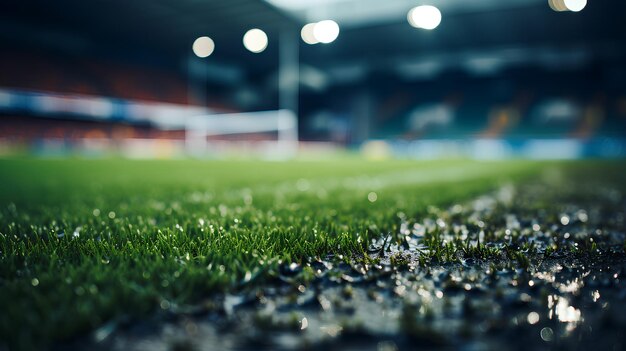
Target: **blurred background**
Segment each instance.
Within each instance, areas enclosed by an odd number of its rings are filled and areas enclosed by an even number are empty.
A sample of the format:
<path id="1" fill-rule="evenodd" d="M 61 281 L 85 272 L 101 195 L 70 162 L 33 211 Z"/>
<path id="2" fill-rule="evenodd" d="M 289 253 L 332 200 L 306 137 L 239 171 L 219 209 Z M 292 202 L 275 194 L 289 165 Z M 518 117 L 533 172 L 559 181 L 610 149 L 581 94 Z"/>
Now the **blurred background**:
<path id="1" fill-rule="evenodd" d="M 87 0 L 4 0 L 0 6 L 0 154 L 31 153 L 42 155 L 91 155 L 120 154 L 127 157 L 221 157 L 244 154 L 273 158 L 356 149 L 371 158 L 400 157 L 422 159 L 449 157 L 574 159 L 586 157 L 619 158 L 626 154 L 626 2 L 617 0 L 383 0 Z"/>

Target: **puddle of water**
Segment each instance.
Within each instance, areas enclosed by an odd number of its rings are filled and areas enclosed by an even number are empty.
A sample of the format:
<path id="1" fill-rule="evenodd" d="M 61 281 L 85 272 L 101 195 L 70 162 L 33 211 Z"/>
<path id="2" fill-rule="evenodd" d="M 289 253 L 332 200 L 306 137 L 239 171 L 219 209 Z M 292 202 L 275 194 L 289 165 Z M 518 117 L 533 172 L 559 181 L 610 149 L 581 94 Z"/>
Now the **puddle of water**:
<path id="1" fill-rule="evenodd" d="M 519 191 L 506 186 L 499 192 L 445 209 L 431 208 L 426 218 L 410 218 L 399 212 L 399 232 L 383 235 L 369 244 L 367 257 L 349 261 L 342 257 L 312 258 L 302 265 L 294 263 L 283 265 L 272 283 L 264 286 L 244 288 L 236 294 L 211 297 L 210 307 L 169 309 L 152 322 L 124 323 L 114 329 L 109 324 L 95 332 L 96 341 L 85 342 L 96 348 L 126 350 L 193 349 L 327 349 L 389 350 L 410 348 L 419 345 L 428 348 L 443 347 L 473 349 L 519 348 L 528 349 L 579 348 L 621 349 L 625 346 L 622 334 L 626 324 L 626 287 L 622 278 L 626 271 L 624 211 L 623 200 L 610 191 L 596 191 L 600 195 L 580 203 L 567 201 L 545 204 L 554 194 L 544 187 L 527 187 Z M 301 181 L 298 188 L 307 191 L 312 185 Z"/>

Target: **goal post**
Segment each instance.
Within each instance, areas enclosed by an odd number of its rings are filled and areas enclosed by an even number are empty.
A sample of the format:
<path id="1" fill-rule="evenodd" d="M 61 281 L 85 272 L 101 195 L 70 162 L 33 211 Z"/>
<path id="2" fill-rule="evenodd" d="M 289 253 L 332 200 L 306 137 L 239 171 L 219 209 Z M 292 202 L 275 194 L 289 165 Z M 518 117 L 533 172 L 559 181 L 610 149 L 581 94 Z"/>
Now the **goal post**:
<path id="1" fill-rule="evenodd" d="M 296 115 L 291 110 L 272 110 L 266 111 L 218 114 L 192 116 L 187 118 L 185 122 L 185 146 L 188 154 L 194 156 L 206 156 L 222 151 L 228 151 L 237 150 L 246 152 L 259 153 L 271 158 L 282 158 L 295 156 L 298 146 L 298 124 Z M 255 135 L 271 135 L 265 139 L 254 138 Z M 231 136 L 238 136 L 235 141 Z"/>

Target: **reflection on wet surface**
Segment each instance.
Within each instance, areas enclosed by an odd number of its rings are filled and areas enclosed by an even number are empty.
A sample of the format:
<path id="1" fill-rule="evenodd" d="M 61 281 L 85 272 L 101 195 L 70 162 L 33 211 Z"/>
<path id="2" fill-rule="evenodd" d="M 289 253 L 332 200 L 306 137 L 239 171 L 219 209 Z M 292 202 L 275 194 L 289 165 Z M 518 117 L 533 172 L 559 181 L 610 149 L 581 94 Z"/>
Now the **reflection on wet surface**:
<path id="1" fill-rule="evenodd" d="M 445 210 L 430 208 L 424 218 L 409 218 L 403 213 L 398 213 L 399 230 L 371 241 L 365 257 L 349 258 L 337 256 L 311 258 L 302 264 L 286 264 L 261 286 L 244 287 L 237 293 L 211 297 L 197 306 L 178 306 L 163 300 L 161 312 L 150 321 L 108 324 L 96 331 L 90 343 L 101 348 L 125 350 L 206 349 L 308 349 L 387 350 L 420 348 L 503 349 L 600 349 L 619 350 L 625 347 L 623 332 L 626 327 L 626 290 L 623 277 L 626 272 L 624 198 L 619 192 L 609 189 L 591 189 L 586 196 L 569 196 L 560 187 L 526 186 L 517 189 L 510 186 L 466 204 L 456 204 Z M 367 198 L 376 202 L 374 195 Z"/>

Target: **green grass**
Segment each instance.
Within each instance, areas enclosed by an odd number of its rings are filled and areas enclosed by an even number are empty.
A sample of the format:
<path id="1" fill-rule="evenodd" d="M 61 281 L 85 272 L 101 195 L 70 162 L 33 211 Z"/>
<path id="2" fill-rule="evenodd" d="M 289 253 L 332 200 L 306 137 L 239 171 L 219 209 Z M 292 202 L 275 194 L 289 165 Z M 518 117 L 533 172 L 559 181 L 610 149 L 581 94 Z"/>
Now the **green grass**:
<path id="1" fill-rule="evenodd" d="M 348 158 L 329 162 L 295 161 L 282 163 L 249 161 L 160 161 L 96 160 L 44 160 L 22 159 L 0 160 L 0 318 L 0 340 L 16 348 L 44 347 L 81 336 L 114 318 L 147 316 L 162 308 L 172 308 L 206 299 L 215 293 L 240 289 L 267 281 L 282 264 L 301 261 L 309 257 L 343 254 L 347 257 L 362 257 L 371 238 L 398 231 L 400 211 L 410 219 L 424 214 L 429 206 L 445 206 L 493 189 L 503 183 L 535 175 L 543 165 L 529 162 L 489 162 L 449 161 L 427 162 L 399 161 L 371 162 Z M 371 192 L 376 193 L 376 202 L 367 200 Z"/>

